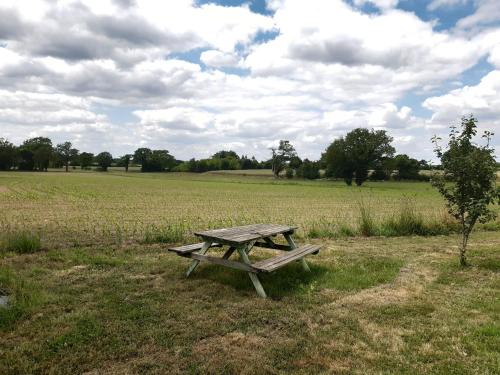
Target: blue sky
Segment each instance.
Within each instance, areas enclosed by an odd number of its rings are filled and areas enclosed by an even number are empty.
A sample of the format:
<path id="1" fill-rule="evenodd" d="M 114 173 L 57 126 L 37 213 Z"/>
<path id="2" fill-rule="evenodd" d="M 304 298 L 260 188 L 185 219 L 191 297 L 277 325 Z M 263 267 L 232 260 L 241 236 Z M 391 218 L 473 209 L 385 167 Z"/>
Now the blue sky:
<path id="1" fill-rule="evenodd" d="M 261 159 L 268 158 L 268 149 L 282 139 L 290 139 L 302 157 L 316 159 L 332 140 L 357 127 L 385 129 L 393 136 L 397 151 L 422 159 L 432 159 L 431 136 L 447 134 L 449 126 L 466 114 L 475 113 L 482 129 L 500 129 L 500 8 L 495 0 L 217 0 L 180 0 L 169 2 L 146 0 L 71 0 L 61 3 L 39 0 L 4 0 L 0 5 L 0 17 L 5 21 L 0 26 L 0 135 L 16 143 L 33 136 L 50 136 L 55 143 L 70 140 L 79 149 L 92 152 L 107 150 L 118 156 L 141 147 L 168 149 L 178 158 L 205 157 L 221 149 L 229 149 Z"/>

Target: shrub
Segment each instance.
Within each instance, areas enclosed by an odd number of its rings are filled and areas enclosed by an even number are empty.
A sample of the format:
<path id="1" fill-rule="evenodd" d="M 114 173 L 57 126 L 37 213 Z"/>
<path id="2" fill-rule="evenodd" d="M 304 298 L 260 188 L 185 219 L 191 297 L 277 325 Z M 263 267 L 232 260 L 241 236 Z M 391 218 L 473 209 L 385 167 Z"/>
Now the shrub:
<path id="1" fill-rule="evenodd" d="M 286 168 L 285 173 L 286 178 L 291 179 L 294 177 L 294 170 L 291 168 Z"/>
<path id="2" fill-rule="evenodd" d="M 42 249 L 40 237 L 36 233 L 28 232 L 22 231 L 24 232 L 15 232 L 7 233 L 2 240 L 1 249 L 8 251 L 14 252 L 19 254 L 28 253 L 33 253 L 38 251 Z"/>

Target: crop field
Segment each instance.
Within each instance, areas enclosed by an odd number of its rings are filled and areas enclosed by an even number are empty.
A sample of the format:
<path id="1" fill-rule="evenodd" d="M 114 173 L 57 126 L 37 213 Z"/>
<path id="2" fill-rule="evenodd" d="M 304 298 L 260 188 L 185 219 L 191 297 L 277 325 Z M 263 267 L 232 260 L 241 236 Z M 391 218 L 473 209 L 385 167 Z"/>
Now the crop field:
<path id="1" fill-rule="evenodd" d="M 481 227 L 470 236 L 470 268 L 458 267 L 458 238 L 444 208 L 444 202 L 428 183 L 386 182 L 347 187 L 342 182 L 281 180 L 232 174 L 146 174 L 114 170 L 107 173 L 90 172 L 0 173 L 0 240 L 19 233 L 33 234 L 41 243 L 28 239 L 34 251 L 19 252 L 1 243 L 0 252 L 0 374 L 166 374 L 416 374 L 497 374 L 500 367 L 500 220 Z M 246 273 L 203 263 L 188 280 L 183 276 L 189 261 L 164 251 L 168 244 L 190 242 L 194 230 L 244 224 L 269 222 L 299 225 L 298 242 L 323 245 L 320 254 L 307 258 L 312 271 L 306 274 L 297 262 L 261 278 L 270 299 L 258 298 Z M 394 223 L 402 213 L 410 213 L 426 234 L 399 236 Z M 250 254 L 257 260 L 274 254 L 269 249 Z"/>
<path id="2" fill-rule="evenodd" d="M 150 239 L 164 237 L 166 242 L 177 242 L 188 238 L 194 230 L 257 223 L 278 223 L 299 225 L 299 236 L 308 237 L 334 236 L 339 233 L 355 233 L 360 217 L 360 207 L 367 209 L 376 223 L 395 216 L 403 204 L 408 204 L 428 223 L 448 223 L 443 201 L 429 183 L 410 183 L 400 182 L 368 183 L 360 188 L 347 186 L 341 182 L 313 182 L 264 179 L 229 175 L 197 174 L 151 174 L 112 172 L 106 174 L 93 172 L 80 172 L 74 173 L 50 172 L 46 173 L 0 173 L 0 232 L 36 231 L 45 243 L 54 246 L 83 245 L 101 243 L 120 243 L 126 241 L 143 241 L 147 235 Z M 500 222 L 489 224 L 496 228 Z"/>

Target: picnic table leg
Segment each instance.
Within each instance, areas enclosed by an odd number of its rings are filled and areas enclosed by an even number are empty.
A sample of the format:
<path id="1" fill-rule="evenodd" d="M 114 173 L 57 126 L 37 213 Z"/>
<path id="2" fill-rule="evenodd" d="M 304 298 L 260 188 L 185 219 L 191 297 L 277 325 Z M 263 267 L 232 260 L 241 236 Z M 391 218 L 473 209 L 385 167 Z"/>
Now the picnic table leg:
<path id="1" fill-rule="evenodd" d="M 266 298 L 267 296 L 263 287 L 257 275 L 258 274 L 256 274 L 252 272 L 248 272 L 248 274 L 256 290 L 258 295 L 263 298 Z M 250 261 L 247 254 L 253 246 L 253 243 L 251 243 L 247 245 L 242 247 L 238 247 L 238 251 L 242 259 L 245 264 L 251 265 Z"/>
<path id="2" fill-rule="evenodd" d="M 234 246 L 230 246 L 229 248 L 224 254 L 222 258 L 225 259 L 227 259 L 233 254 L 236 249 Z"/>
<path id="3" fill-rule="evenodd" d="M 196 268 L 200 262 L 199 260 L 193 260 L 188 269 L 186 273 L 186 277 L 190 277 L 189 276 Z M 206 241 L 203 245 L 199 252 L 199 254 L 204 255 L 208 250 L 212 244 L 212 242 L 210 241 Z"/>
<path id="4" fill-rule="evenodd" d="M 295 249 L 296 247 L 296 245 L 292 238 L 290 234 L 286 233 L 285 232 L 284 236 L 286 240 L 291 248 L 291 249 Z M 303 269 L 308 272 L 310 272 L 310 269 L 304 257 L 303 256 L 300 260 L 302 264 Z"/>

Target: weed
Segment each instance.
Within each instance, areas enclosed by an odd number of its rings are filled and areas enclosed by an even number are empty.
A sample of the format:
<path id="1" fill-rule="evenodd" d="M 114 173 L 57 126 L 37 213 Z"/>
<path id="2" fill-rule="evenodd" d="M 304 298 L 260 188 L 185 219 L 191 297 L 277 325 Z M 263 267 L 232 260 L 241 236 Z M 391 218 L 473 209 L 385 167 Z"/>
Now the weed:
<path id="1" fill-rule="evenodd" d="M 39 235 L 32 232 L 23 231 L 19 232 L 9 232 L 5 234 L 0 242 L 1 243 L 0 250 L 2 249 L 8 252 L 14 252 L 20 254 L 29 253 L 33 253 L 38 251 L 42 248 L 41 244 L 41 240 Z"/>

